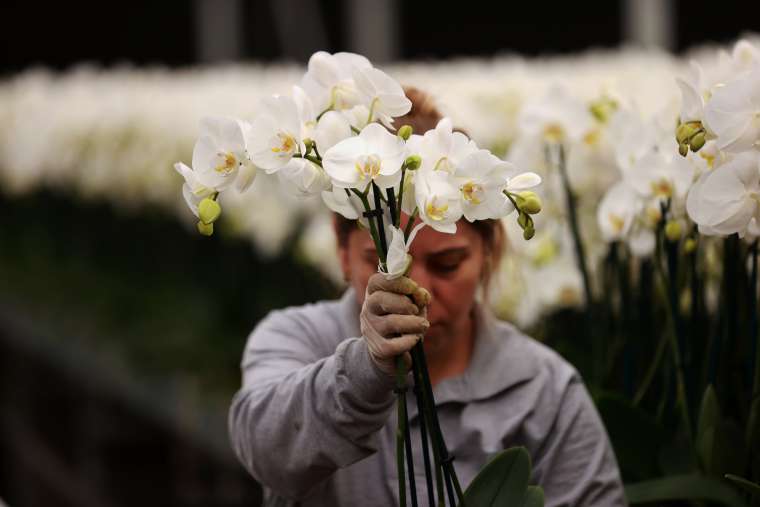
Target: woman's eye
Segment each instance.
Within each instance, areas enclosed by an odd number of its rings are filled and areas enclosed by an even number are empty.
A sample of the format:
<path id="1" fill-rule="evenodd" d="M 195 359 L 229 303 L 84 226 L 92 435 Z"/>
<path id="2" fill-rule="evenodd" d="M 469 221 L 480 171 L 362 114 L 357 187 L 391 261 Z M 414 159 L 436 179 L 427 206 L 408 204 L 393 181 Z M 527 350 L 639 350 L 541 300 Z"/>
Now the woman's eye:
<path id="1" fill-rule="evenodd" d="M 458 269 L 460 263 L 442 263 L 440 264 L 434 264 L 432 268 L 436 271 L 444 273 L 449 273 L 454 271 Z"/>

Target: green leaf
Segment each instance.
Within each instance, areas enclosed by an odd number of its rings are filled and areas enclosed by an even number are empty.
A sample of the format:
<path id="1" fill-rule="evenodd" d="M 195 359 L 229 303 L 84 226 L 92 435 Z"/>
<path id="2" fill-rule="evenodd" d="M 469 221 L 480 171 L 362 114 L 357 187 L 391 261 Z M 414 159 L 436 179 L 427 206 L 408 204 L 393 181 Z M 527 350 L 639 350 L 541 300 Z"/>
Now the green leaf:
<path id="1" fill-rule="evenodd" d="M 601 392 L 596 397 L 596 405 L 609 434 L 624 477 L 627 481 L 636 480 L 642 480 L 661 475 L 657 460 L 657 456 L 665 443 L 664 431 L 656 420 L 639 407 L 633 406 L 630 401 L 615 393 Z"/>
<path id="2" fill-rule="evenodd" d="M 652 502 L 660 502 L 672 500 L 704 500 L 713 501 L 728 507 L 748 507 L 735 490 L 720 480 L 700 474 L 674 476 L 633 484 L 625 486 L 626 495 L 630 504 L 638 504 Z"/>
<path id="3" fill-rule="evenodd" d="M 468 487 L 464 493 L 464 500 L 467 507 L 484 507 L 512 505 L 521 505 L 525 496 L 531 471 L 531 463 L 529 454 L 524 447 L 515 447 L 501 452 L 484 466 Z"/>
<path id="4" fill-rule="evenodd" d="M 720 409 L 715 391 L 712 385 L 709 384 L 703 395 L 700 407 L 697 429 L 696 442 L 695 441 L 697 453 L 704 470 L 711 470 L 713 463 L 713 452 L 716 441 L 716 437 L 715 433 L 721 420 Z"/>
<path id="5" fill-rule="evenodd" d="M 544 494 L 542 489 L 538 486 L 528 486 L 525 496 L 523 507 L 544 507 Z"/>
<path id="6" fill-rule="evenodd" d="M 748 492 L 754 497 L 760 498 L 760 485 L 738 476 L 730 474 L 726 474 L 725 477 L 728 480 L 734 483 L 743 489 Z"/>

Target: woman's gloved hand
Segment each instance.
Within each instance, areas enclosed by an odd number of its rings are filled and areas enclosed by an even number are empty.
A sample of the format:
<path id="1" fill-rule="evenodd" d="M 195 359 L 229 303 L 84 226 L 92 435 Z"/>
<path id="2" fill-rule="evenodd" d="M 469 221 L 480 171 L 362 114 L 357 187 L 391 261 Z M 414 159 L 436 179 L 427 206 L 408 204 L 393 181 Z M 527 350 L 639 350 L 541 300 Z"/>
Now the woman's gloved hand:
<path id="1" fill-rule="evenodd" d="M 403 353 L 407 365 L 411 364 L 410 350 L 421 338 L 430 325 L 426 318 L 427 306 L 430 301 L 430 293 L 408 277 L 400 277 L 389 281 L 382 273 L 375 273 L 369 280 L 360 316 L 361 332 L 368 346 L 371 358 L 381 370 L 391 375 L 395 373 L 395 357 Z"/>

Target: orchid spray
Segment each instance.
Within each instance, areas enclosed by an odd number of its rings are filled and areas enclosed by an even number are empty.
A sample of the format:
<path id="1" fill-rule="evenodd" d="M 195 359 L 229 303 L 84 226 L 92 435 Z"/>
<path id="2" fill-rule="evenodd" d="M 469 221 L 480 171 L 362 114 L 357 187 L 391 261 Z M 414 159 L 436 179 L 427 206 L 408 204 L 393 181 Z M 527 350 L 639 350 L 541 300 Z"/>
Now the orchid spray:
<path id="1" fill-rule="evenodd" d="M 230 118 L 204 118 L 193 156 L 193 168 L 178 162 L 175 167 L 184 178 L 183 194 L 192 212 L 198 217 L 198 231 L 209 236 L 222 212 L 219 195 L 233 188 L 243 193 L 261 172 L 278 178 L 281 183 L 301 196 L 320 196 L 328 208 L 368 229 L 379 256 L 379 271 L 389 278 L 405 276 L 414 260 L 408 251 L 418 231 L 426 225 L 442 232 L 455 233 L 458 220 L 500 219 L 516 211 L 526 240 L 535 234 L 532 216 L 541 210 L 541 200 L 530 189 L 542 183 L 537 173 L 519 171 L 512 163 L 505 162 L 452 128 L 451 120 L 443 118 L 435 128 L 418 136 L 409 125 L 394 129 L 393 119 L 408 113 L 412 106 L 399 83 L 358 54 L 317 52 L 310 58 L 307 72 L 289 96 L 274 96 L 263 100 L 258 115 L 249 122 Z M 506 499 L 543 498 L 540 490 L 526 485 L 530 462 L 525 449 L 509 449 L 490 463 L 463 493 L 438 422 L 423 346 L 420 340 L 411 352 L 416 401 L 419 409 L 424 463 L 429 505 L 491 505 Z M 409 483 L 411 504 L 417 506 L 411 435 L 408 431 L 406 369 L 402 356 L 396 360 L 396 387 L 398 415 L 397 454 L 399 505 L 407 505 L 407 478 Z M 518 480 L 514 486 L 502 488 L 514 467 L 526 481 Z"/>

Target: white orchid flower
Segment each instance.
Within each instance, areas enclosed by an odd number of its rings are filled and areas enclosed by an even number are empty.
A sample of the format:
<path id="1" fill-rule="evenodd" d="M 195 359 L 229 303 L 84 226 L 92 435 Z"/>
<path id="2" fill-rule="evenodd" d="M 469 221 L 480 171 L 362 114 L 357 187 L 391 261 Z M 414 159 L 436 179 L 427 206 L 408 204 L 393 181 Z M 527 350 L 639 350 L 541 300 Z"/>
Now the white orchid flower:
<path id="1" fill-rule="evenodd" d="M 699 225 L 700 232 L 707 235 L 729 235 L 735 233 L 744 234 L 752 218 L 760 219 L 760 167 L 758 163 L 758 154 L 752 151 L 742 153 L 711 171 L 704 173 L 692 187 L 687 198 L 686 207 L 689 217 Z"/>
<path id="2" fill-rule="evenodd" d="M 345 188 L 334 187 L 330 190 L 326 190 L 321 193 L 325 205 L 332 211 L 341 215 L 347 219 L 352 220 L 359 220 L 364 210 L 360 199 L 349 190 Z"/>
<path id="3" fill-rule="evenodd" d="M 686 159 L 677 155 L 675 148 L 667 152 L 654 150 L 640 158 L 630 170 L 626 172 L 625 177 L 627 183 L 643 197 L 655 197 L 662 200 L 670 198 L 683 199 L 688 191 L 692 183 L 694 174 L 694 166 Z"/>
<path id="4" fill-rule="evenodd" d="M 425 171 L 417 170 L 414 182 L 416 204 L 421 220 L 439 232 L 456 233 L 456 223 L 462 216 L 461 193 L 453 177 L 445 171 Z"/>
<path id="5" fill-rule="evenodd" d="M 401 178 L 401 168 L 406 154 L 404 141 L 397 136 L 390 133 L 383 127 L 375 122 L 366 126 L 358 136 L 351 137 L 338 143 L 323 154 L 323 166 L 335 186 L 345 188 L 355 188 L 364 191 L 370 183 L 375 182 L 381 189 L 396 186 Z"/>
<path id="6" fill-rule="evenodd" d="M 476 152 L 478 148 L 476 144 L 460 132 L 454 132 L 450 118 L 442 118 L 435 128 L 428 131 L 422 136 L 413 134 L 407 142 L 407 150 L 409 154 L 418 154 L 421 158 L 422 164 L 418 172 L 443 172 L 453 175 L 461 162 L 468 156 Z"/>
<path id="7" fill-rule="evenodd" d="M 732 82 L 728 83 L 717 89 L 705 107 L 705 121 L 715 135 L 718 148 L 729 152 L 736 153 L 750 149 L 760 149 L 760 65 L 757 68 Z"/>
<path id="8" fill-rule="evenodd" d="M 411 245 L 418 232 L 426 224 L 420 223 L 415 226 L 410 233 L 408 240 L 405 240 L 403 231 L 391 225 L 386 227 L 386 237 L 390 238 L 386 260 L 386 270 L 384 273 L 385 278 L 389 280 L 404 276 L 407 272 L 412 262 L 412 256 L 408 253 Z"/>
<path id="9" fill-rule="evenodd" d="M 286 189 L 299 196 L 309 196 L 318 194 L 330 188 L 330 180 L 325 173 L 323 169 L 316 164 L 308 160 L 296 158 L 292 160 L 277 172 L 277 176 Z"/>
<path id="10" fill-rule="evenodd" d="M 354 81 L 358 89 L 365 97 L 365 103 L 369 110 L 367 118 L 367 124 L 377 119 L 390 130 L 395 130 L 393 126 L 393 118 L 405 115 L 411 110 L 412 104 L 405 94 L 400 84 L 381 70 L 374 68 L 358 68 L 353 75 Z"/>
<path id="11" fill-rule="evenodd" d="M 518 191 L 533 187 L 540 183 L 540 177 L 534 173 L 525 173 L 509 178 L 517 170 L 511 163 L 503 161 L 486 150 L 479 150 L 464 159 L 457 169 L 454 176 L 460 191 L 462 211 L 466 219 L 471 222 L 477 220 L 503 218 L 514 210 L 514 206 L 509 198 L 503 194 L 503 190 Z"/>
<path id="12" fill-rule="evenodd" d="M 275 172 L 290 162 L 294 155 L 302 154 L 305 150 L 302 133 L 303 123 L 299 110 L 299 106 L 293 98 L 285 96 L 274 96 L 262 100 L 260 113 L 252 122 L 248 138 L 248 146 L 250 157 L 253 163 L 270 174 Z M 306 103 L 301 103 L 302 111 Z"/>
<path id="13" fill-rule="evenodd" d="M 352 136 L 351 125 L 346 117 L 339 113 L 334 111 L 328 111 L 321 117 L 317 123 L 313 134 L 313 138 L 316 143 L 318 149 L 322 155 L 339 142 Z"/>
<path id="14" fill-rule="evenodd" d="M 636 191 L 622 179 L 610 188 L 603 198 L 597 210 L 597 221 L 603 237 L 606 241 L 622 240 L 627 235 L 637 215 L 641 211 L 642 202 Z"/>
<path id="15" fill-rule="evenodd" d="M 174 164 L 175 170 L 184 177 L 185 182 L 182 188 L 182 194 L 189 208 L 196 217 L 200 218 L 198 207 L 200 203 L 204 198 L 208 197 L 217 192 L 216 189 L 203 185 L 199 180 L 195 171 L 183 163 L 179 162 Z"/>
<path id="16" fill-rule="evenodd" d="M 332 54 L 322 51 L 318 51 L 311 56 L 308 63 L 307 71 L 301 82 L 301 86 L 311 98 L 319 113 L 328 110 L 342 111 L 363 103 L 364 98 L 354 82 L 353 75 L 356 70 L 373 68 L 368 59 L 358 54 L 343 52 Z"/>
<path id="17" fill-rule="evenodd" d="M 245 137 L 250 127 L 242 121 L 230 118 L 216 117 L 206 117 L 200 121 L 200 134 L 193 151 L 192 164 L 194 174 L 200 184 L 206 187 L 222 190 L 232 186 L 241 177 L 237 184 L 239 190 L 245 190 L 253 180 L 256 170 L 247 155 Z"/>
<path id="18" fill-rule="evenodd" d="M 584 103 L 570 96 L 564 88 L 554 85 L 542 98 L 526 103 L 520 113 L 518 119 L 518 126 L 522 133 L 530 137 L 542 139 L 546 142 L 561 143 L 567 142 L 572 143 L 580 141 L 595 128 L 594 118 Z"/>

